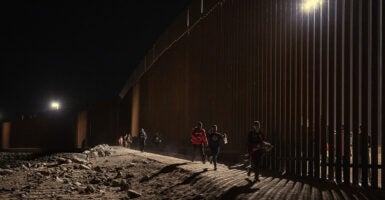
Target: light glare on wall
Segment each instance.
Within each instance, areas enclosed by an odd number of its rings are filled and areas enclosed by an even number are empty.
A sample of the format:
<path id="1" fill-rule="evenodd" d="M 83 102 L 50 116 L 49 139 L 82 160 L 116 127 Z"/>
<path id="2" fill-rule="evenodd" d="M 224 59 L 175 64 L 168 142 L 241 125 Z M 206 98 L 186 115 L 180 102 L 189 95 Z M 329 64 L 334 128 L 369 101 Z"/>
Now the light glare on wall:
<path id="1" fill-rule="evenodd" d="M 322 5 L 322 2 L 324 1 L 320 0 L 305 0 L 302 6 L 302 9 L 306 12 L 311 12 L 309 11 L 314 10 L 321 5 Z"/>

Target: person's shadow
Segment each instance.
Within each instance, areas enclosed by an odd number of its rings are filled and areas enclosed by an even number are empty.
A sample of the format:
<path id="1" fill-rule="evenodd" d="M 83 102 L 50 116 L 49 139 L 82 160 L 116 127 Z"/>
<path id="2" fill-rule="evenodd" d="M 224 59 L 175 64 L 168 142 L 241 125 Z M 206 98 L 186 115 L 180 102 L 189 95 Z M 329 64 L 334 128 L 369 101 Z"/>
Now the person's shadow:
<path id="1" fill-rule="evenodd" d="M 246 185 L 240 186 L 234 186 L 230 188 L 230 189 L 226 191 L 221 195 L 220 195 L 218 199 L 234 199 L 240 194 L 249 193 L 253 193 L 259 190 L 259 188 L 253 188 L 255 189 L 250 188 L 254 185 L 254 182 L 246 178 L 245 180 L 248 182 Z"/>

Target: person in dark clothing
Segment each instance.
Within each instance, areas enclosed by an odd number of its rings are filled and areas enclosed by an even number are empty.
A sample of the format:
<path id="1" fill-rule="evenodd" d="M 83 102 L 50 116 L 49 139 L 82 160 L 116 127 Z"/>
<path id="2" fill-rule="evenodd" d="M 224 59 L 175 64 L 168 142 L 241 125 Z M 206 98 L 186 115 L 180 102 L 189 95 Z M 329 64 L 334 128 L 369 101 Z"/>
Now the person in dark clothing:
<path id="1" fill-rule="evenodd" d="M 162 142 L 162 140 L 160 136 L 159 132 L 156 132 L 154 137 L 153 140 L 153 144 L 157 147 L 159 147 Z"/>
<path id="2" fill-rule="evenodd" d="M 266 150 L 263 148 L 265 137 L 261 130 L 261 126 L 259 121 L 254 121 L 253 129 L 248 133 L 248 151 L 251 161 L 251 169 L 250 167 L 248 171 L 248 175 L 249 177 L 252 169 L 255 173 L 255 177 L 254 181 L 259 181 L 259 177 L 262 160 L 262 159 L 265 154 Z"/>
<path id="3" fill-rule="evenodd" d="M 141 128 L 139 132 L 140 151 L 143 152 L 144 150 L 145 143 L 147 138 L 147 135 L 143 128 Z"/>
<path id="4" fill-rule="evenodd" d="M 210 159 L 210 163 L 213 162 L 214 166 L 214 170 L 217 170 L 217 160 L 220 149 L 220 144 L 222 139 L 223 141 L 225 137 L 225 135 L 218 132 L 218 128 L 217 125 L 213 125 L 209 134 L 208 135 L 208 143 L 211 153 L 212 158 Z"/>
<path id="5" fill-rule="evenodd" d="M 191 140 L 193 147 L 192 158 L 192 162 L 194 162 L 195 156 L 195 154 L 198 148 L 200 150 L 202 161 L 202 163 L 205 163 L 206 159 L 205 158 L 205 146 L 209 145 L 208 144 L 207 140 L 206 133 L 205 129 L 203 129 L 203 124 L 202 122 L 198 122 L 196 127 L 195 127 L 192 129 Z"/>

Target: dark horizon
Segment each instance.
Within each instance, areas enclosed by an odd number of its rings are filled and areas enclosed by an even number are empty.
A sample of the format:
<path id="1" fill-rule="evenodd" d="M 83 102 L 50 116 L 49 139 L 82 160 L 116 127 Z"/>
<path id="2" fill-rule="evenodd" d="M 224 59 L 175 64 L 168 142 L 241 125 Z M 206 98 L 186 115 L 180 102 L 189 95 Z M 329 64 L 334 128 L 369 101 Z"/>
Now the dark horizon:
<path id="1" fill-rule="evenodd" d="M 111 98 L 117 96 L 132 72 L 159 36 L 174 19 L 186 6 L 189 0 L 164 2 L 152 1 L 79 2 L 57 2 L 41 1 L 16 3 L 12 2 L 2 3 L 1 10 L 1 22 L 3 26 L 3 36 L 1 40 L 2 51 L 0 85 L 0 120 L 21 114 L 30 114 L 47 111 L 50 101 L 57 100 L 63 104 L 63 108 L 72 109 L 82 109 L 100 100 Z"/>

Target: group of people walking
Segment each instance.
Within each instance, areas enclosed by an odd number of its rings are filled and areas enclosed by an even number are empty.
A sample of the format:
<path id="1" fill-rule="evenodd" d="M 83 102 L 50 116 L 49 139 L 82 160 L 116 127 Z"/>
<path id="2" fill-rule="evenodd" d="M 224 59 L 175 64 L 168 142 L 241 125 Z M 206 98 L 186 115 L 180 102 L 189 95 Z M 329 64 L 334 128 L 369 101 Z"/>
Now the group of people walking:
<path id="1" fill-rule="evenodd" d="M 204 164 L 206 161 L 206 155 L 205 150 L 209 149 L 211 153 L 210 159 L 210 163 L 212 162 L 214 166 L 214 170 L 217 170 L 217 162 L 218 156 L 220 151 L 221 143 L 226 144 L 227 142 L 227 135 L 219 132 L 217 125 L 212 125 L 208 133 L 206 131 L 203 127 L 203 123 L 199 121 L 196 125 L 192 130 L 191 141 L 193 147 L 192 158 L 192 162 L 194 161 L 196 152 L 199 150 L 202 161 Z M 254 181 L 259 181 L 260 170 L 263 156 L 265 155 L 266 151 L 269 151 L 273 146 L 269 143 L 265 141 L 265 137 L 261 129 L 261 123 L 258 121 L 254 121 L 252 128 L 248 133 L 247 142 L 247 147 L 249 162 L 248 171 L 247 173 L 249 177 L 254 170 L 255 177 Z"/>
<path id="2" fill-rule="evenodd" d="M 214 170 L 217 170 L 217 163 L 218 157 L 222 144 L 227 144 L 228 139 L 226 133 L 219 133 L 217 125 L 212 125 L 207 133 L 203 127 L 203 123 L 199 121 L 196 125 L 192 130 L 191 137 L 191 141 L 193 148 L 192 156 L 191 161 L 194 162 L 197 150 L 199 152 L 200 156 L 203 163 L 205 163 L 207 158 L 214 166 Z M 250 176 L 253 170 L 255 177 L 254 181 L 259 181 L 259 177 L 261 169 L 262 160 L 266 152 L 273 148 L 273 145 L 267 142 L 265 136 L 262 131 L 261 127 L 261 123 L 258 121 L 254 121 L 252 128 L 248 133 L 247 140 L 247 150 L 248 160 L 247 175 Z M 145 147 L 147 138 L 147 134 L 143 128 L 141 128 L 138 134 L 139 144 L 139 148 L 142 153 Z M 131 134 L 127 134 L 123 137 L 121 136 L 118 141 L 121 146 L 125 145 L 124 146 L 129 148 L 133 141 Z M 162 142 L 159 133 L 155 133 L 153 140 L 154 143 L 157 147 Z M 211 156 L 207 156 L 206 150 L 209 150 Z"/>
<path id="3" fill-rule="evenodd" d="M 130 147 L 132 143 L 132 138 L 131 134 L 127 134 L 127 132 L 124 136 L 120 136 L 118 140 L 118 142 L 119 146 L 123 146 L 127 148 L 131 148 Z"/>
<path id="4" fill-rule="evenodd" d="M 196 152 L 198 149 L 200 152 L 201 158 L 203 163 L 207 162 L 206 161 L 206 155 L 205 150 L 207 146 L 209 148 L 211 153 L 210 160 L 214 165 L 214 170 L 217 170 L 217 161 L 218 155 L 220 150 L 221 142 L 227 143 L 227 138 L 226 134 L 219 133 L 217 125 L 212 125 L 210 130 L 208 134 L 206 134 L 206 130 L 203 127 L 203 123 L 201 122 L 197 122 L 197 125 L 193 128 L 192 133 L 191 141 L 193 145 L 193 148 L 192 161 L 194 161 Z"/>
<path id="5" fill-rule="evenodd" d="M 141 128 L 137 136 L 139 147 L 140 151 L 143 152 L 146 145 L 146 142 L 148 137 L 146 131 L 143 129 L 145 128 Z M 128 148 L 130 148 L 132 143 L 133 143 L 133 138 L 131 134 L 125 134 L 125 136 L 120 136 L 118 140 L 119 145 Z M 155 146 L 159 147 L 162 142 L 159 132 L 156 132 L 153 138 L 153 142 Z"/>

